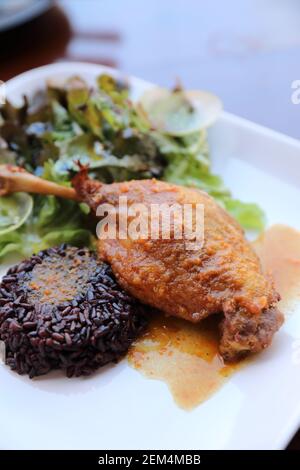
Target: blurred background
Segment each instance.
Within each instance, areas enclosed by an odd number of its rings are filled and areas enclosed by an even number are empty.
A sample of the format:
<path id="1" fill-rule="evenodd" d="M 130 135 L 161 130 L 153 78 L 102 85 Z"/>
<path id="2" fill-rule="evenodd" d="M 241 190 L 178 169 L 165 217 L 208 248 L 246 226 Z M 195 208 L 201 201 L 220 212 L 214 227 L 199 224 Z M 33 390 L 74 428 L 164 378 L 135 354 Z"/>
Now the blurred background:
<path id="1" fill-rule="evenodd" d="M 148 2 L 137 0 L 65 0 L 52 2 L 43 0 L 0 0 L 0 79 L 5 80 L 28 69 L 55 61 L 76 60 L 106 64 L 120 69 L 127 74 L 132 74 L 165 86 L 172 86 L 178 76 L 186 87 L 212 90 L 222 98 L 226 110 L 247 118 L 300 139 L 300 128 L 299 123 L 300 107 L 291 103 L 291 82 L 300 78 L 300 2 L 296 0 L 181 0 L 152 0 Z M 23 23 L 31 16 L 36 18 L 28 23 Z"/>
<path id="2" fill-rule="evenodd" d="M 178 77 L 186 88 L 206 89 L 218 94 L 223 101 L 226 110 L 300 139 L 300 105 L 291 104 L 292 82 L 300 78 L 300 0 L 177 0 L 153 0 L 149 2 L 138 0 L 0 0 L 0 80 L 6 80 L 31 68 L 57 61 L 84 61 L 108 65 L 120 69 L 126 74 L 132 74 L 164 86 L 173 86 Z M 300 434 L 290 443 L 290 448 L 300 449 Z"/>

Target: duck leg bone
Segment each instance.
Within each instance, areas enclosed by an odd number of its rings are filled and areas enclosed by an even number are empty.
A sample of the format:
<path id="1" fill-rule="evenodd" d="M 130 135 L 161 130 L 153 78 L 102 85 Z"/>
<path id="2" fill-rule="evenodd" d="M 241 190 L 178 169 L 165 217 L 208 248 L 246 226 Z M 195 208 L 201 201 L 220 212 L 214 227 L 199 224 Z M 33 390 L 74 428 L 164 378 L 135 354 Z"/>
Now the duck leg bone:
<path id="1" fill-rule="evenodd" d="M 24 192 L 48 195 L 52 195 L 66 199 L 79 200 L 79 199 L 74 189 L 57 184 L 43 179 L 31 174 L 22 168 L 11 165 L 0 165 L 0 196 L 4 196 L 16 192 Z"/>

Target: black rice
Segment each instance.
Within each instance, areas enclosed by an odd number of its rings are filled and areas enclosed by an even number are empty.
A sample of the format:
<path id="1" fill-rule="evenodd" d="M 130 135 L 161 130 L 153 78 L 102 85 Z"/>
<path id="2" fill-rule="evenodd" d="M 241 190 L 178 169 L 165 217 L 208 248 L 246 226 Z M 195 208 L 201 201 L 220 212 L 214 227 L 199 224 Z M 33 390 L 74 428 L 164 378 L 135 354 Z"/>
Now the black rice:
<path id="1" fill-rule="evenodd" d="M 46 373 L 53 369 L 63 369 L 68 377 L 88 375 L 98 368 L 110 362 L 115 362 L 126 353 L 129 347 L 146 325 L 145 307 L 125 292 L 117 283 L 108 264 L 98 261 L 93 253 L 87 250 L 64 245 L 45 250 L 9 270 L 0 283 L 0 340 L 4 341 L 6 346 L 6 362 L 12 369 L 20 374 L 27 374 L 32 378 Z"/>

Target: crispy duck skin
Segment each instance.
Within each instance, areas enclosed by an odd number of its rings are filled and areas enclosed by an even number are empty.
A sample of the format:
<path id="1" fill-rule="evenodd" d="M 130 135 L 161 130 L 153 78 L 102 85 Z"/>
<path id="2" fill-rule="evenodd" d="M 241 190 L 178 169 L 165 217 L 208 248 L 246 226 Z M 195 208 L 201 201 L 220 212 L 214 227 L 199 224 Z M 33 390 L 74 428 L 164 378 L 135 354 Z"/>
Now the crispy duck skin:
<path id="1" fill-rule="evenodd" d="M 207 194 L 197 189 L 183 187 L 156 180 L 145 180 L 120 183 L 104 184 L 88 178 L 87 171 L 83 169 L 74 177 L 73 183 L 76 193 L 68 193 L 65 197 L 76 198 L 88 204 L 95 213 L 101 204 L 112 204 L 118 210 L 119 196 L 126 196 L 128 204 L 142 203 L 148 207 L 152 204 L 204 204 L 204 244 L 198 251 L 187 250 L 184 239 L 169 238 L 169 240 L 155 239 L 135 240 L 131 238 L 98 239 L 98 253 L 100 258 L 109 263 L 120 285 L 131 294 L 144 303 L 162 310 L 165 314 L 180 317 L 195 323 L 212 314 L 222 313 L 224 317 L 221 323 L 220 351 L 225 361 L 230 362 L 241 358 L 252 352 L 258 352 L 270 345 L 274 334 L 280 327 L 283 322 L 283 316 L 276 306 L 280 295 L 275 291 L 272 281 L 263 275 L 258 257 L 244 237 L 243 231 L 234 219 L 226 212 Z M 60 186 L 52 184 L 51 188 L 44 186 L 42 193 L 62 196 Z M 0 181 L 3 187 L 3 172 L 0 167 Z"/>
<path id="2" fill-rule="evenodd" d="M 192 322 L 197 322 L 211 314 L 224 313 L 224 318 L 221 324 L 220 352 L 227 362 L 236 360 L 252 352 L 257 352 L 269 346 L 275 333 L 283 322 L 283 316 L 276 306 L 280 295 L 275 291 L 272 281 L 263 275 L 259 260 L 238 223 L 209 196 L 200 190 L 179 186 L 156 180 L 133 181 L 106 185 L 88 178 L 86 171 L 82 171 L 73 179 L 73 185 L 81 200 L 85 201 L 95 212 L 101 204 L 108 203 L 118 208 L 119 196 L 127 195 L 128 205 L 141 202 L 148 207 L 152 204 L 204 204 L 204 245 L 199 251 L 187 250 L 183 239 L 158 240 L 102 239 L 98 240 L 98 253 L 101 258 L 111 264 L 113 271 L 122 287 L 143 302 L 159 309 L 169 315 L 180 317 Z"/>

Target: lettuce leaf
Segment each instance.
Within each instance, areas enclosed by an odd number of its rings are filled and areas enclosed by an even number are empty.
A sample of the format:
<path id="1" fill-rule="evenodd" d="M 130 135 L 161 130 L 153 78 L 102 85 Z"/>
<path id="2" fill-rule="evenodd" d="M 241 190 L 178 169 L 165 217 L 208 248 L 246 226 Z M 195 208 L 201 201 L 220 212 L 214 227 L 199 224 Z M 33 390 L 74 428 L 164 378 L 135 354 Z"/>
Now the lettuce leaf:
<path id="1" fill-rule="evenodd" d="M 86 246 L 93 247 L 94 241 L 91 229 L 88 228 L 89 224 L 89 220 L 85 210 L 76 202 L 64 200 L 51 196 L 36 196 L 34 199 L 34 207 L 31 215 L 22 226 L 13 231 L 0 234 L 0 258 L 12 253 L 17 253 L 24 257 L 30 256 L 31 254 L 47 248 L 53 246 L 63 243 L 68 243 L 77 246 Z"/>
<path id="2" fill-rule="evenodd" d="M 196 187 L 208 193 L 237 219 L 244 228 L 258 231 L 264 228 L 264 213 L 256 204 L 240 201 L 234 198 L 220 176 L 214 174 L 211 169 L 206 131 L 194 132 L 179 136 L 167 135 L 151 128 L 128 98 L 128 86 L 107 75 L 101 75 L 97 81 L 97 87 L 93 90 L 79 77 L 72 77 L 62 86 L 51 84 L 45 89 L 40 91 L 18 108 L 7 102 L 0 109 L 0 163 L 17 164 L 45 179 L 69 186 L 72 174 L 78 169 L 77 160 L 89 165 L 91 176 L 107 183 L 118 181 L 156 177 L 177 184 Z M 9 253 L 19 252 L 22 256 L 27 256 L 42 249 L 65 242 L 76 245 L 93 247 L 95 228 L 91 224 L 88 206 L 52 197 L 25 195 L 25 199 L 19 196 L 0 198 L 0 258 Z"/>
<path id="3" fill-rule="evenodd" d="M 182 138 L 176 138 L 168 136 L 159 136 L 155 134 L 156 141 L 160 147 L 161 152 L 165 153 L 168 163 L 164 172 L 163 179 L 176 184 L 187 186 L 196 187 L 208 193 L 239 222 L 244 229 L 249 230 L 260 231 L 264 229 L 265 223 L 265 215 L 262 209 L 258 205 L 253 203 L 243 202 L 232 197 L 230 190 L 225 186 L 221 177 L 211 172 L 210 165 L 210 161 L 205 131 Z"/>
<path id="4" fill-rule="evenodd" d="M 251 203 L 246 203 L 236 199 L 228 198 L 224 198 L 223 201 L 225 209 L 239 222 L 241 226 L 247 230 L 251 230 L 260 232 L 264 229 L 265 225 L 265 214 L 261 208 L 257 204 Z"/>

